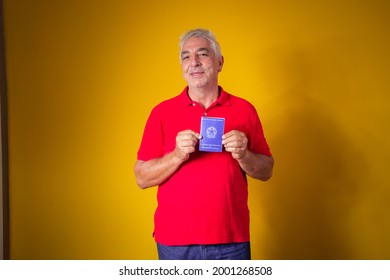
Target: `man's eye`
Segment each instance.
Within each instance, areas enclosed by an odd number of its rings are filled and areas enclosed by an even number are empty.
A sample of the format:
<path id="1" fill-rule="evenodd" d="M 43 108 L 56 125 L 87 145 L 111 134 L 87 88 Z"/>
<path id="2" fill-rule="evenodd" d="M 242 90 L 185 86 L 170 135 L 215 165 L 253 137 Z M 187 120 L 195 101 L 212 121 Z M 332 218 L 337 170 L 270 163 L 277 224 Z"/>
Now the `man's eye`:
<path id="1" fill-rule="evenodd" d="M 183 55 L 182 60 L 186 60 L 190 57 L 188 56 L 184 56 Z"/>
<path id="2" fill-rule="evenodd" d="M 206 53 L 200 53 L 199 56 L 208 57 L 208 54 Z"/>

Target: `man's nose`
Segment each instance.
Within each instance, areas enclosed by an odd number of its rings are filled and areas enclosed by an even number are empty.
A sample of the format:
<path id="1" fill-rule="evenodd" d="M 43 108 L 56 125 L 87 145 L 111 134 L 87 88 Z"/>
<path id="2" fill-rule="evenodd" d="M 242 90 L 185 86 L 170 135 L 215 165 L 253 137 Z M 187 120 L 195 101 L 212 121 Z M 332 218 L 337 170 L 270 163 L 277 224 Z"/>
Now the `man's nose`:
<path id="1" fill-rule="evenodd" d="M 191 56 L 191 60 L 190 62 L 191 66 L 198 66 L 200 65 L 200 61 L 198 57 L 197 56 L 193 56 L 192 58 Z"/>

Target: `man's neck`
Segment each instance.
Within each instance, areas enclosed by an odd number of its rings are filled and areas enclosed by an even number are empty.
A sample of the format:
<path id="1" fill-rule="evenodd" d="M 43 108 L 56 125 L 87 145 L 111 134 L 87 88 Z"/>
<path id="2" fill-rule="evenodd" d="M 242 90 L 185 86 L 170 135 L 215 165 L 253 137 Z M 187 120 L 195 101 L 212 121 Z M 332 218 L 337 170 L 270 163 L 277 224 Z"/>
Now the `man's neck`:
<path id="1" fill-rule="evenodd" d="M 206 109 L 218 99 L 219 95 L 219 88 L 217 83 L 216 85 L 212 87 L 196 88 L 189 88 L 188 90 L 188 94 L 191 99 L 192 100 L 197 102 L 200 104 Z"/>

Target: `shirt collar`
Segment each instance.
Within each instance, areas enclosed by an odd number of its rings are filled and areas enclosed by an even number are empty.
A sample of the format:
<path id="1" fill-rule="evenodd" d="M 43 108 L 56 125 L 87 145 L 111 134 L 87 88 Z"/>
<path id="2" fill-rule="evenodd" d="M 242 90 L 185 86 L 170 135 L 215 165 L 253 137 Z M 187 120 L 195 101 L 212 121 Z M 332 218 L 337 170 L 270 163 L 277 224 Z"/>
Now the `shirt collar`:
<path id="1" fill-rule="evenodd" d="M 188 95 L 188 87 L 189 86 L 185 87 L 181 94 L 179 96 L 179 105 L 183 107 L 189 106 L 193 104 L 193 102 Z M 223 90 L 224 89 L 220 86 L 219 85 L 220 93 L 220 94 L 216 102 L 218 104 L 222 106 L 230 106 L 231 104 L 229 100 L 229 98 L 230 94 Z"/>

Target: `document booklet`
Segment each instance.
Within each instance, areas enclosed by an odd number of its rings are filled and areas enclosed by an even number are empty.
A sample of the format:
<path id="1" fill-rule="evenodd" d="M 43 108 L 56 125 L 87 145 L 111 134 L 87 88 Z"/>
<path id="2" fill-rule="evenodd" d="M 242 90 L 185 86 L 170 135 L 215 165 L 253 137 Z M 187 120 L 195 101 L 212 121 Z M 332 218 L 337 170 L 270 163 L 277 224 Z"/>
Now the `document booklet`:
<path id="1" fill-rule="evenodd" d="M 224 118 L 206 117 L 201 117 L 201 126 L 200 133 L 202 137 L 199 143 L 199 150 L 207 152 L 222 152 L 222 136 L 224 133 L 224 126 L 225 120 Z"/>

